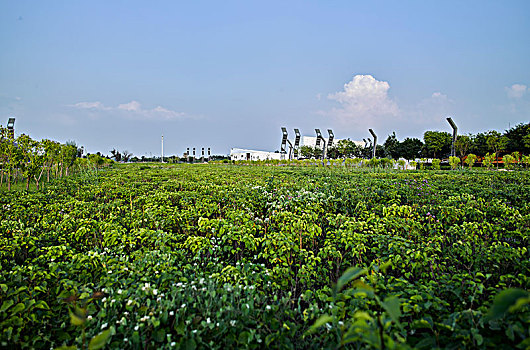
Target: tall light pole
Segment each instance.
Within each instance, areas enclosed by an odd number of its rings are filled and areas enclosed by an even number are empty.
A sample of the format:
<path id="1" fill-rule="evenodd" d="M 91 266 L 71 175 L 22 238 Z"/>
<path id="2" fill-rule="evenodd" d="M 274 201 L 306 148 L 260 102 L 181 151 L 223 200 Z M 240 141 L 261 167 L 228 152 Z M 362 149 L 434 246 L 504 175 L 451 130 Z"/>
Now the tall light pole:
<path id="1" fill-rule="evenodd" d="M 455 149 L 455 145 L 457 138 L 457 127 L 455 123 L 453 121 L 451 117 L 447 117 L 446 119 L 451 126 L 453 130 L 452 143 L 451 152 L 451 156 L 455 156 L 456 154 Z"/>
<path id="2" fill-rule="evenodd" d="M 373 137 L 374 139 L 372 155 L 372 158 L 375 158 L 376 156 L 377 137 L 373 130 L 370 127 L 369 131 Z"/>
<path id="3" fill-rule="evenodd" d="M 8 131 L 14 139 L 14 129 L 15 119 L 14 117 L 10 117 L 8 120 L 7 127 Z"/>
<path id="4" fill-rule="evenodd" d="M 162 134 L 161 141 L 161 162 L 164 163 L 164 138 Z"/>

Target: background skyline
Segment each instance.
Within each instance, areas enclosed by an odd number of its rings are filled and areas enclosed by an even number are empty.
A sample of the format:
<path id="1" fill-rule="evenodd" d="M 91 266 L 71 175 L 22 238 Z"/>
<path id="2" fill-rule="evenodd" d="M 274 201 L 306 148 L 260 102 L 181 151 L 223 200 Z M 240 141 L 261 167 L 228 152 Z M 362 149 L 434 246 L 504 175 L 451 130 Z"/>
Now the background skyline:
<path id="1" fill-rule="evenodd" d="M 426 130 L 451 131 L 445 117 L 452 116 L 462 134 L 493 130 L 502 131 L 530 119 L 530 70 L 528 66 L 530 54 L 530 3 L 525 1 L 495 2 L 491 1 L 405 2 L 378 1 L 369 3 L 308 1 L 249 3 L 241 1 L 177 3 L 169 2 L 54 2 L 0 1 L 0 124 L 5 125 L 9 116 L 16 117 L 15 131 L 37 139 L 74 140 L 89 152 L 109 154 L 111 149 L 127 150 L 138 156 L 160 154 L 160 137 L 164 133 L 164 153 L 181 155 L 189 147 L 211 147 L 213 154 L 226 154 L 234 147 L 275 151 L 279 149 L 281 137 L 280 127 L 299 128 L 304 135 L 314 135 L 314 128 L 333 129 L 336 137 L 360 140 L 369 136 L 368 128 L 374 128 L 381 143 L 394 131 L 400 140 L 406 137 L 421 137 Z"/>

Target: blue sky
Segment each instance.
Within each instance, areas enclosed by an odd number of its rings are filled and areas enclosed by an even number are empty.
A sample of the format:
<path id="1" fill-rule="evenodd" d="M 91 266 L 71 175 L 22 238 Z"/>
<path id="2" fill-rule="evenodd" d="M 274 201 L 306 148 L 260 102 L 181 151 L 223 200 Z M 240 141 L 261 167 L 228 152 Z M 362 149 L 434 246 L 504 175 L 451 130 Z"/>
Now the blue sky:
<path id="1" fill-rule="evenodd" d="M 139 156 L 160 153 L 160 136 L 164 134 L 165 154 L 181 154 L 189 147 L 211 147 L 214 154 L 227 154 L 232 147 L 278 150 L 281 137 L 280 127 L 300 128 L 303 134 L 312 135 L 315 128 L 332 128 L 338 138 L 362 139 L 369 136 L 367 129 L 372 127 L 382 141 L 394 130 L 399 138 L 421 137 L 425 130 L 450 130 L 444 118 L 452 115 L 462 134 L 495 129 L 500 131 L 530 119 L 530 1 L 186 1 L 0 1 L 0 123 L 5 125 L 8 117 L 16 116 L 16 133 L 27 133 L 36 139 L 74 140 L 91 152 L 99 151 L 108 154 L 111 149 L 128 150 Z"/>

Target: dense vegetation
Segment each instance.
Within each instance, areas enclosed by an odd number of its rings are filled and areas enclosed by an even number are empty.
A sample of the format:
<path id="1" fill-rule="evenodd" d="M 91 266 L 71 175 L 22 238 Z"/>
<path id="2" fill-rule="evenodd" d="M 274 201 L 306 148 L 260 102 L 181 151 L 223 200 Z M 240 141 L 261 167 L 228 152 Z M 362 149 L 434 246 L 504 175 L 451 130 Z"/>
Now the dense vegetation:
<path id="1" fill-rule="evenodd" d="M 114 348 L 247 348 L 332 348 L 342 345 L 353 348 L 471 348 L 475 347 L 524 348 L 530 346 L 529 274 L 530 176 L 527 171 L 505 172 L 460 171 L 452 172 L 417 171 L 413 172 L 354 170 L 350 168 L 210 165 L 186 165 L 166 166 L 126 165 L 98 172 L 82 173 L 52 181 L 38 192 L 3 192 L 0 201 L 0 346 L 45 348 L 65 346 L 97 348 L 106 344 Z"/>
<path id="2" fill-rule="evenodd" d="M 503 133 L 493 130 L 472 134 L 459 134 L 455 144 L 455 152 L 463 164 L 467 156 L 471 154 L 480 159 L 489 156 L 495 161 L 499 160 L 505 155 L 512 155 L 518 161 L 522 160 L 520 156 L 527 156 L 527 162 L 530 162 L 530 123 L 516 125 Z M 416 138 L 406 138 L 400 142 L 395 133 L 388 136 L 384 142 L 376 146 L 376 157 L 381 158 L 387 158 L 397 160 L 401 158 L 409 160 L 424 158 L 437 158 L 446 159 L 451 155 L 452 137 L 450 133 L 438 131 L 426 131 L 423 136 L 423 140 Z M 365 146 L 356 145 L 353 141 L 346 139 L 337 142 L 326 151 L 329 158 L 371 158 L 373 148 L 372 139 L 365 140 Z M 320 147 L 301 146 L 300 155 L 305 158 L 318 158 L 323 154 Z"/>

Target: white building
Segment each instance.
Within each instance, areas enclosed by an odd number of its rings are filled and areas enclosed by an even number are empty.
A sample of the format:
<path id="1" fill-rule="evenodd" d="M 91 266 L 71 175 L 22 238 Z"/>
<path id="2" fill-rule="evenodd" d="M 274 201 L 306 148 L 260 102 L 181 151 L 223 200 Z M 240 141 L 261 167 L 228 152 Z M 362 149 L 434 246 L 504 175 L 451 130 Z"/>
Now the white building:
<path id="1" fill-rule="evenodd" d="M 264 151 L 257 150 L 253 150 L 237 148 L 231 148 L 230 155 L 230 159 L 238 161 L 243 160 L 257 161 L 277 159 L 279 160 L 282 158 L 280 153 Z"/>

